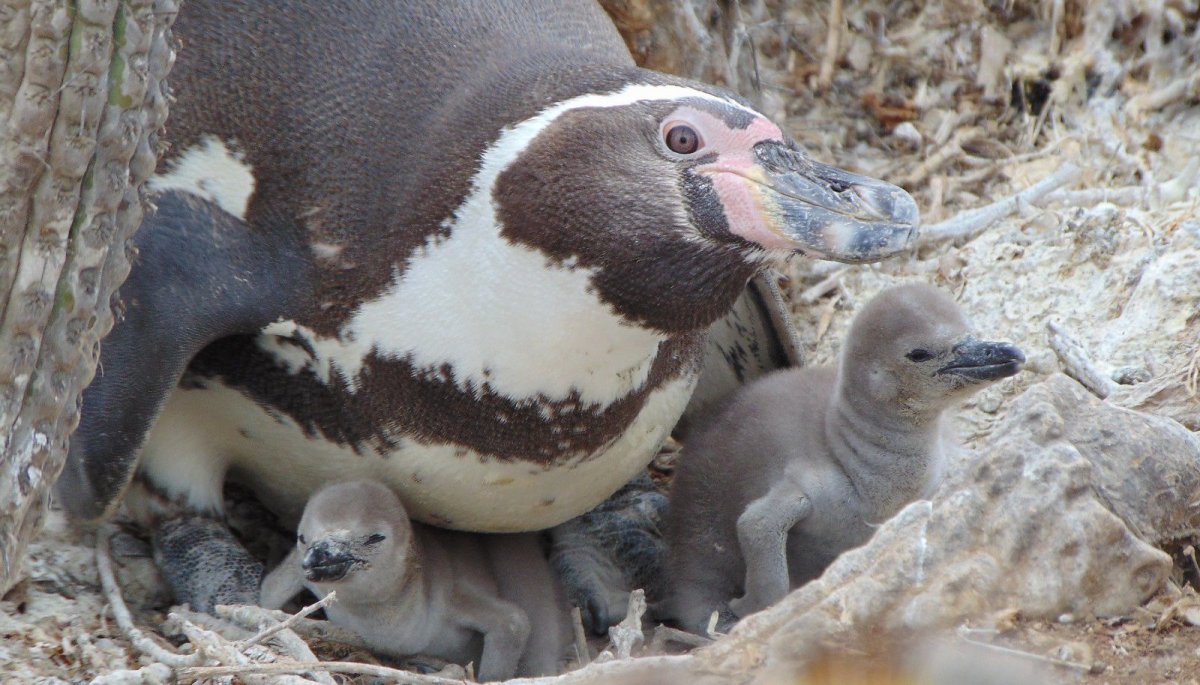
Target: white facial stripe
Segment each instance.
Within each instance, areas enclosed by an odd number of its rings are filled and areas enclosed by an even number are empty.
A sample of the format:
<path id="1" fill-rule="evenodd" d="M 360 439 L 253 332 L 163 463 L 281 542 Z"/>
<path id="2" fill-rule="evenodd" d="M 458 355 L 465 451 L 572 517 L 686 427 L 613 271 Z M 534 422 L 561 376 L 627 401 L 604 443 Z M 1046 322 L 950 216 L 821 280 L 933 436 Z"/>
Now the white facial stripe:
<path id="1" fill-rule="evenodd" d="M 199 145 L 188 149 L 171 163 L 167 174 L 153 176 L 147 183 L 148 189 L 153 192 L 176 190 L 193 194 L 216 204 L 230 214 L 244 220 L 256 183 L 252 167 L 244 161 L 244 156 L 239 152 L 231 151 L 222 140 L 212 135 L 204 135 Z"/>
<path id="2" fill-rule="evenodd" d="M 582 404 L 603 408 L 645 383 L 662 335 L 629 323 L 593 292 L 593 269 L 557 264 L 537 249 L 513 243 L 502 237 L 492 193 L 497 179 L 543 130 L 568 111 L 582 108 L 626 106 L 640 101 L 701 98 L 744 109 L 736 103 L 687 87 L 631 85 L 616 93 L 583 95 L 554 105 L 504 131 L 485 153 L 466 200 L 445 223 L 451 236 L 431 241 L 411 257 L 406 268 L 380 297 L 360 305 L 337 339 L 322 338 L 292 323 L 270 326 L 264 333 L 298 333 L 308 338 L 318 355 L 310 366 L 326 382 L 337 371 L 353 390 L 366 358 L 372 351 L 388 359 L 406 359 L 419 368 L 438 370 L 449 364 L 460 389 L 476 391 L 483 387 L 517 400 L 536 396 L 562 401 L 577 393 Z M 293 358 L 281 355 L 283 362 L 296 369 Z"/>
<path id="3" fill-rule="evenodd" d="M 699 98 L 733 107 L 758 116 L 759 113 L 734 101 L 684 86 L 631 84 L 619 91 L 606 94 L 588 94 L 569 99 L 552 105 L 533 117 L 503 131 L 497 141 L 485 152 L 480 170 L 474 180 L 471 198 L 483 189 L 490 189 L 501 172 L 523 152 L 534 138 L 565 113 L 576 109 L 617 107 L 626 106 L 639 102 Z"/>

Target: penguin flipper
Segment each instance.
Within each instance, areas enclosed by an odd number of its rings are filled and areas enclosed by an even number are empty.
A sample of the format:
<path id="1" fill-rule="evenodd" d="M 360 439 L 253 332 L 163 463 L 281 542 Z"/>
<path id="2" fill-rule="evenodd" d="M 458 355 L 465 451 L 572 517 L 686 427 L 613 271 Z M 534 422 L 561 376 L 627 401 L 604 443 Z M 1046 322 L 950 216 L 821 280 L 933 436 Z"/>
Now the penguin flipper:
<path id="1" fill-rule="evenodd" d="M 302 554 L 295 546 L 277 567 L 265 575 L 260 586 L 259 600 L 258 605 L 267 609 L 280 609 L 304 588 L 304 577 L 302 567 Z"/>
<path id="2" fill-rule="evenodd" d="M 303 262 L 297 247 L 281 244 L 284 231 L 271 233 L 249 225 L 213 204 L 188 193 L 171 191 L 158 195 L 134 239 L 137 252 L 130 275 L 120 289 L 115 327 L 102 342 L 96 376 L 82 395 L 81 423 L 72 437 L 65 468 L 55 487 L 59 502 L 75 518 L 94 519 L 110 514 L 127 488 L 136 469 L 139 451 L 165 400 L 180 379 L 190 359 L 207 344 L 225 335 L 256 331 L 285 313 L 303 288 Z"/>
<path id="3" fill-rule="evenodd" d="M 729 602 L 730 609 L 739 617 L 761 610 L 783 598 L 789 590 L 789 574 L 787 552 L 788 533 L 794 526 L 812 513 L 813 507 L 811 500 L 795 480 L 786 477 L 773 485 L 767 493 L 749 504 L 737 520 L 738 544 L 745 563 L 744 595 Z"/>

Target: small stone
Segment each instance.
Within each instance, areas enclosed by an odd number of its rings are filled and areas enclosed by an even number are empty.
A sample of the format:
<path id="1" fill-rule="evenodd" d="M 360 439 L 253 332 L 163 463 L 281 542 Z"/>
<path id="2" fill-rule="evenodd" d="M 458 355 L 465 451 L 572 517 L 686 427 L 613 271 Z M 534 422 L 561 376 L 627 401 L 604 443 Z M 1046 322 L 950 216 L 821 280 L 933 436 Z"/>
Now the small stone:
<path id="1" fill-rule="evenodd" d="M 1058 659 L 1083 664 L 1093 664 L 1093 650 L 1085 643 L 1072 641 L 1060 645 L 1055 651 L 1055 655 Z"/>
<path id="2" fill-rule="evenodd" d="M 923 138 L 921 134 L 918 130 L 911 122 L 906 121 L 897 125 L 893 130 L 891 135 L 899 147 L 908 150 L 918 150 L 922 146 Z"/>
<path id="3" fill-rule="evenodd" d="M 1112 370 L 1111 375 L 1112 380 L 1121 385 L 1133 385 L 1150 381 L 1152 378 L 1150 371 L 1142 367 L 1132 366 L 1122 366 Z"/>

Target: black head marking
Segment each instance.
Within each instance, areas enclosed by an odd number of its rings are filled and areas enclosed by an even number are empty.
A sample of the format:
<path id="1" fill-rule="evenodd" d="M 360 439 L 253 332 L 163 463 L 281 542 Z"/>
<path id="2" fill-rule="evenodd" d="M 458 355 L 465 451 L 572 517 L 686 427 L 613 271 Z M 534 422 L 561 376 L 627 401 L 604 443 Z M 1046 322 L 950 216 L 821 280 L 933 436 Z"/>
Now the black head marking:
<path id="1" fill-rule="evenodd" d="M 610 108 L 583 108 L 566 112 L 547 127 L 497 179 L 494 195 L 504 238 L 537 248 L 561 263 L 569 261 L 598 270 L 593 282 L 600 297 L 628 319 L 670 334 L 694 331 L 713 323 L 730 305 L 759 266 L 744 255 L 743 245 L 729 242 L 729 229 L 710 184 L 688 173 L 688 168 L 710 157 L 682 160 L 668 157 L 665 143 L 659 140 L 662 120 L 681 106 L 677 101 L 651 101 Z M 698 220 L 707 223 L 706 234 L 697 236 Z M 592 145 L 580 146 L 578 140 L 592 141 Z"/>

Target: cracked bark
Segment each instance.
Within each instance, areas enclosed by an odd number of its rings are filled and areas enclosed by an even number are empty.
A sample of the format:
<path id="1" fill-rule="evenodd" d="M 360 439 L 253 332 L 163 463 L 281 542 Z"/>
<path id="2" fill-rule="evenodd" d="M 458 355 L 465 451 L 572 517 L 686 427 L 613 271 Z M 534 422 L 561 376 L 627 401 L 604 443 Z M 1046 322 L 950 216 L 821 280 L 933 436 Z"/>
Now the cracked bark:
<path id="1" fill-rule="evenodd" d="M 0 0 L 0 595 L 21 579 L 24 546 L 40 529 L 52 485 L 63 467 L 69 436 L 78 423 L 79 394 L 95 374 L 99 341 L 113 326 L 112 296 L 130 271 L 130 239 L 142 219 L 141 185 L 154 172 L 159 132 L 167 116 L 168 99 L 163 82 L 174 59 L 170 29 L 180 0 Z"/>

